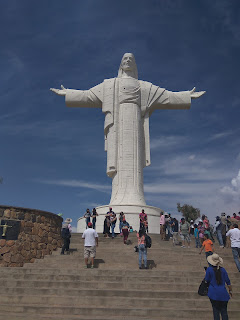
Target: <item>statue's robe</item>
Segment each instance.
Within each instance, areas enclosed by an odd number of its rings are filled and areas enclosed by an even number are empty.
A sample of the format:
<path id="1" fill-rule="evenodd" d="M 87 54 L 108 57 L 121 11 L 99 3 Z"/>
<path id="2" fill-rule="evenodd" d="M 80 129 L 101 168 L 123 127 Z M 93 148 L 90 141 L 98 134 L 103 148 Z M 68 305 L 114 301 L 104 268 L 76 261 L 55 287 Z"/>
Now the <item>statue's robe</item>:
<path id="1" fill-rule="evenodd" d="M 113 179 L 113 183 L 112 198 L 110 204 L 132 204 L 145 205 L 143 190 L 143 167 L 151 165 L 150 156 L 149 118 L 154 109 L 189 109 L 191 102 L 190 91 L 176 92 L 172 92 L 154 85 L 149 82 L 139 80 L 140 88 L 140 109 L 139 130 L 143 131 L 141 136 L 143 140 L 139 146 L 138 155 L 140 158 L 141 168 L 139 168 L 139 162 L 136 166 L 138 171 L 138 179 L 132 183 L 136 184 L 131 187 L 131 183 L 126 181 L 124 186 L 122 186 L 124 178 L 117 176 L 118 171 L 119 133 L 119 111 L 120 107 L 119 102 L 119 78 L 103 80 L 105 81 L 87 91 L 67 89 L 66 98 L 66 105 L 70 107 L 90 107 L 101 108 L 105 115 L 104 131 L 105 139 L 105 151 L 107 151 L 107 175 Z M 124 189 L 120 192 L 120 185 Z M 117 197 L 118 191 L 122 195 Z M 135 180 L 135 174 L 132 180 Z M 136 193 L 134 197 L 135 190 Z"/>

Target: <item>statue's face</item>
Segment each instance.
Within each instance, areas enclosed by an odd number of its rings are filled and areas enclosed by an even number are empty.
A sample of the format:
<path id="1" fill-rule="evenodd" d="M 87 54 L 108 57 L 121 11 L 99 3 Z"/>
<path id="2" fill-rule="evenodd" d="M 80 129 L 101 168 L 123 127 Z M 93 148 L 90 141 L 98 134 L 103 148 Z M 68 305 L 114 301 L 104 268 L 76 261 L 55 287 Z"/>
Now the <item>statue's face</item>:
<path id="1" fill-rule="evenodd" d="M 132 71 L 135 65 L 134 58 L 132 54 L 128 53 L 127 53 L 123 56 L 121 66 L 124 72 L 125 71 Z"/>

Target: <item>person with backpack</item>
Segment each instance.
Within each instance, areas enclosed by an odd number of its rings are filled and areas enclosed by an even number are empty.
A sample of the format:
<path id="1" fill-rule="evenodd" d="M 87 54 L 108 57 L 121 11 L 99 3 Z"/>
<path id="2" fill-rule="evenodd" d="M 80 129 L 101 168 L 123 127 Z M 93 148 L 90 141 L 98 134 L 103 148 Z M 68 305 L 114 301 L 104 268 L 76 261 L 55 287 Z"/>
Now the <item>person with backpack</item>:
<path id="1" fill-rule="evenodd" d="M 68 218 L 64 221 L 64 224 L 62 225 L 62 229 L 61 233 L 63 241 L 63 247 L 62 245 L 61 255 L 63 255 L 66 249 L 67 254 L 69 254 L 70 239 L 71 237 L 72 228 L 70 223 L 72 222 L 72 219 Z"/>
<path id="2" fill-rule="evenodd" d="M 207 260 L 210 266 L 206 269 L 205 281 L 209 283 L 208 296 L 212 305 L 213 312 L 213 316 L 214 320 L 220 319 L 220 313 L 223 320 L 228 320 L 227 305 L 231 295 L 232 298 L 232 287 L 226 270 L 222 267 L 223 263 L 223 259 L 217 254 L 215 253 L 207 257 Z M 225 285 L 226 284 L 228 288 L 228 293 Z"/>
<path id="3" fill-rule="evenodd" d="M 142 266 L 142 258 L 144 261 L 144 268 L 147 269 L 147 251 L 146 242 L 145 238 L 146 238 L 145 228 L 141 228 L 137 234 L 138 243 L 139 261 L 139 269 L 143 269 Z"/>

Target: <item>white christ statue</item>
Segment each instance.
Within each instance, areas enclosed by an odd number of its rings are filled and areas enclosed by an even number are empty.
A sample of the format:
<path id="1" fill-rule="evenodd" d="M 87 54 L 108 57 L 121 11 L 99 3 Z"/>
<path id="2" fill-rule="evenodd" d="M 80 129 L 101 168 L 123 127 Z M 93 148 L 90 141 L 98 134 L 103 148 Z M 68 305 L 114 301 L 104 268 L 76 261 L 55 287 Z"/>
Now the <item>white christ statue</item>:
<path id="1" fill-rule="evenodd" d="M 119 69 L 117 77 L 105 80 L 100 84 L 88 90 L 77 90 L 67 89 L 61 86 L 61 89 L 50 89 L 56 94 L 64 96 L 68 107 L 86 107 L 101 108 L 105 115 L 104 133 L 105 139 L 105 151 L 107 151 L 107 174 L 112 180 L 112 193 L 110 203 L 111 206 L 125 206 L 129 205 L 140 206 L 146 206 L 143 188 L 143 167 L 151 165 L 150 154 L 149 118 L 155 109 L 189 109 L 191 104 L 191 99 L 198 98 L 203 95 L 206 91 L 196 92 L 194 87 L 191 91 L 172 92 L 154 85 L 149 82 L 138 80 L 138 74 L 137 67 L 133 53 L 125 53 L 122 59 Z"/>

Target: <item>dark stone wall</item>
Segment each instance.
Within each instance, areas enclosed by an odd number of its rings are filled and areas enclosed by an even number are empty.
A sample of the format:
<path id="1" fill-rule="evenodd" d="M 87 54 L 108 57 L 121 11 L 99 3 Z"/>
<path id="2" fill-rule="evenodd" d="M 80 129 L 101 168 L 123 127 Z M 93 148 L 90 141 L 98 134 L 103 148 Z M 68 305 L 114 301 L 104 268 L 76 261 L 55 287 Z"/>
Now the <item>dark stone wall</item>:
<path id="1" fill-rule="evenodd" d="M 20 221 L 20 231 L 16 240 L 7 240 L 7 238 L 1 237 L 0 240 L 0 266 L 9 267 L 21 267 L 27 262 L 33 262 L 37 259 L 41 259 L 46 255 L 50 255 L 53 251 L 62 246 L 61 229 L 63 219 L 57 215 L 52 213 L 34 209 L 30 209 L 18 207 L 0 206 L 0 222 L 10 220 Z"/>

